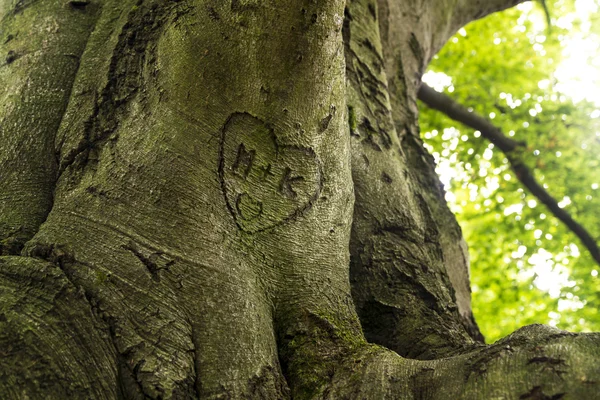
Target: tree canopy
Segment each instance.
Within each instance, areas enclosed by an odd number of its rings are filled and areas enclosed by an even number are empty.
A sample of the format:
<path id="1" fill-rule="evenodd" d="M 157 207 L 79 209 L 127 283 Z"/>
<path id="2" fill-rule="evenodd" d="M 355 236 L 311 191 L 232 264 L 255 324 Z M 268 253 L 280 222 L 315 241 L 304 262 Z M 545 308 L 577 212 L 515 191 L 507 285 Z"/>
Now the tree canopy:
<path id="1" fill-rule="evenodd" d="M 435 58 L 423 79 L 477 116 L 483 117 L 517 146 L 508 155 L 478 131 L 452 120 L 446 115 L 421 104 L 421 127 L 426 144 L 436 159 L 439 173 L 445 185 L 450 206 L 457 215 L 470 248 L 474 315 L 488 342 L 492 342 L 527 324 L 544 323 L 572 331 L 600 331 L 600 288 L 599 265 L 577 236 L 525 186 L 514 163 L 522 163 L 532 174 L 532 178 L 556 201 L 557 205 L 579 223 L 597 245 L 600 234 L 600 159 L 600 98 L 593 98 L 593 87 L 598 84 L 600 34 L 598 1 L 559 1 L 548 3 L 546 9 L 539 4 L 527 3 L 472 23 L 459 31 Z"/>

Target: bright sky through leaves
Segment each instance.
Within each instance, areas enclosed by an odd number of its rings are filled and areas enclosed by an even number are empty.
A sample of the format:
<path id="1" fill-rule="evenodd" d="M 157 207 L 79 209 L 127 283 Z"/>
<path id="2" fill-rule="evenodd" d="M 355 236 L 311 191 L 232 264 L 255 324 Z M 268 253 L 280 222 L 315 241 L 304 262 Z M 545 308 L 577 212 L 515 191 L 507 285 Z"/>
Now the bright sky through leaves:
<path id="1" fill-rule="evenodd" d="M 598 212 L 597 192 L 600 179 L 598 157 L 600 130 L 600 14 L 597 0 L 559 0 L 549 4 L 553 27 L 548 31 L 545 15 L 537 4 L 530 2 L 461 29 L 435 60 L 423 80 L 436 90 L 445 92 L 467 107 L 488 118 L 508 136 L 528 142 L 526 159 L 539 181 L 557 200 L 560 206 L 593 227 L 592 232 L 600 237 L 600 220 L 590 217 Z M 600 329 L 598 268 L 580 247 L 578 240 L 557 221 L 538 200 L 522 189 L 503 154 L 479 134 L 423 108 L 423 138 L 438 163 L 437 170 L 446 189 L 450 206 L 457 214 L 471 248 L 474 308 L 475 315 L 489 341 L 495 340 L 524 324 L 540 322 L 575 331 L 596 330 Z M 496 310 L 491 304 L 501 304 Z"/>

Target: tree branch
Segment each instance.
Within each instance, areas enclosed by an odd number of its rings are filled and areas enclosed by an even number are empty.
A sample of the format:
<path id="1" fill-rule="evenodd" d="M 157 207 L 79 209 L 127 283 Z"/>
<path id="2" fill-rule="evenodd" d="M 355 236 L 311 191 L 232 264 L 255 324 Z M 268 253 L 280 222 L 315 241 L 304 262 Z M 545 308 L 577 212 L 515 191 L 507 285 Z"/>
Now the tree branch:
<path id="1" fill-rule="evenodd" d="M 426 59 L 428 63 L 431 59 L 458 30 L 472 21 L 482 18 L 490 14 L 508 9 L 530 0 L 436 0 L 429 3 L 430 7 L 427 13 L 429 19 L 427 29 L 431 29 L 430 36 L 430 40 L 426 49 Z M 389 2 L 390 0 L 379 0 Z"/>
<path id="2" fill-rule="evenodd" d="M 595 261 L 600 265 L 600 250 L 596 242 L 584 227 L 574 220 L 568 212 L 559 206 L 557 201 L 536 181 L 532 172 L 514 152 L 519 147 L 524 147 L 524 143 L 516 141 L 506 136 L 488 120 L 481 116 L 468 110 L 445 94 L 436 91 L 423 82 L 418 93 L 418 98 L 429 107 L 441 111 L 452 119 L 469 127 L 480 131 L 482 135 L 500 149 L 506 155 L 512 169 L 519 180 L 531 193 L 547 206 L 551 213 L 568 227 L 581 241 L 588 250 Z"/>
<path id="3" fill-rule="evenodd" d="M 482 18 L 490 14 L 510 8 L 530 0 L 460 0 L 457 5 L 453 18 L 455 25 L 461 27 L 472 21 Z"/>

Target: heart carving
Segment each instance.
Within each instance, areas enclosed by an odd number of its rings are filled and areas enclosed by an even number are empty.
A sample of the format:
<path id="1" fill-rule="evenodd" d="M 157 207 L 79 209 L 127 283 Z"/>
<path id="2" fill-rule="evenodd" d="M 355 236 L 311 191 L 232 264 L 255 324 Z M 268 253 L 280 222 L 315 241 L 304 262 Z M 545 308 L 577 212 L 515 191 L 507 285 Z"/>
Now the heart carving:
<path id="1" fill-rule="evenodd" d="M 247 113 L 235 113 L 230 116 L 222 129 L 219 168 L 219 175 L 224 196 L 228 207 L 237 225 L 241 230 L 252 233 L 264 231 L 292 220 L 310 209 L 320 194 L 322 187 L 322 174 L 320 160 L 312 149 L 304 147 L 279 143 L 273 129 L 263 121 Z"/>

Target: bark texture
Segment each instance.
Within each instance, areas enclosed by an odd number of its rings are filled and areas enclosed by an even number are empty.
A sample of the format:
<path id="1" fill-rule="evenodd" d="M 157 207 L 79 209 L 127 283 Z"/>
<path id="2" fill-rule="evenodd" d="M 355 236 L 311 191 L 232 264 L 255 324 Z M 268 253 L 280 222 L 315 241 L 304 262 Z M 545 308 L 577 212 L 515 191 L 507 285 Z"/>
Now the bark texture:
<path id="1" fill-rule="evenodd" d="M 467 251 L 456 221 L 446 206 L 431 157 L 424 150 L 418 134 L 416 98 L 420 77 L 429 59 L 458 25 L 454 10 L 465 2 L 301 0 L 115 0 L 27 1 L 0 1 L 0 53 L 7 57 L 1 66 L 0 141 L 0 392 L 5 398 L 90 399 L 287 399 L 596 398 L 600 372 L 594 362 L 600 350 L 597 334 L 575 335 L 542 326 L 527 327 L 492 346 L 484 346 L 470 310 Z M 476 15 L 502 7 L 485 5 Z"/>

